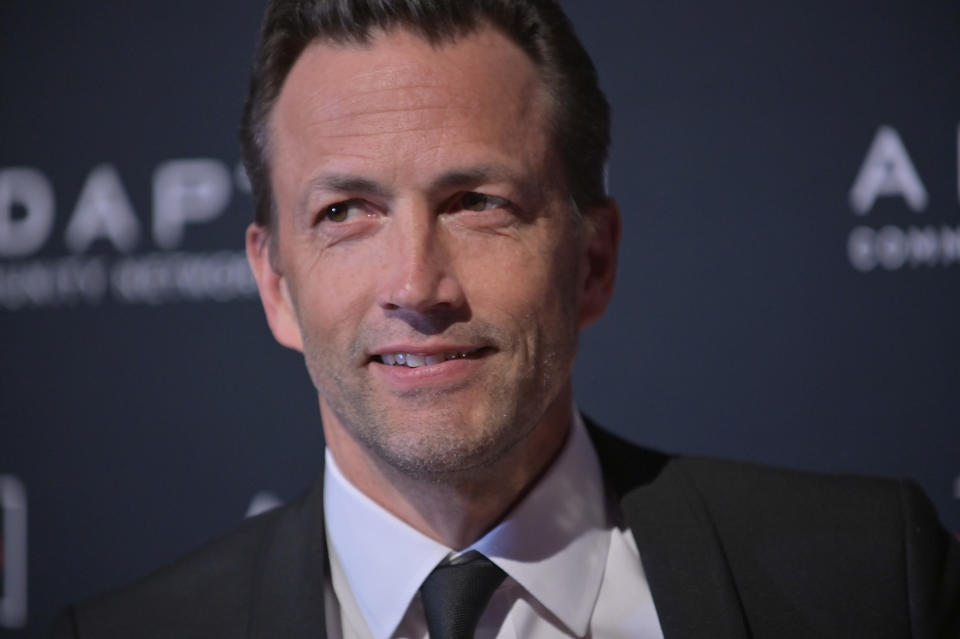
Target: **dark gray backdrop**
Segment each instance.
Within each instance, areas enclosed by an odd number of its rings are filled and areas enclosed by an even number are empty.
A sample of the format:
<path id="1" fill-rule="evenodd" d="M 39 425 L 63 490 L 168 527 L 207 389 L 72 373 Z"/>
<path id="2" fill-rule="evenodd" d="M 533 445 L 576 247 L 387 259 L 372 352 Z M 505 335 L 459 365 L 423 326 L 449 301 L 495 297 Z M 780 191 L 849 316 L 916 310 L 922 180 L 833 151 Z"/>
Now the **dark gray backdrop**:
<path id="1" fill-rule="evenodd" d="M 606 319 L 585 334 L 576 373 L 577 400 L 588 413 L 620 434 L 652 446 L 818 470 L 912 476 L 926 488 L 948 526 L 960 531 L 960 434 L 956 401 L 960 397 L 958 157 L 960 113 L 960 9 L 955 1 L 861 0 L 726 4 L 675 2 L 564 3 L 597 64 L 615 112 L 610 184 L 625 214 L 618 292 Z M 27 512 L 27 626 L 14 630 L 22 598 L 16 576 L 0 589 L 0 634 L 41 637 L 53 612 L 65 604 L 142 574 L 239 522 L 256 494 L 287 500 L 313 479 L 322 445 L 315 400 L 299 356 L 274 345 L 238 259 L 252 203 L 237 174 L 236 128 L 261 7 L 258 2 L 85 3 L 73 7 L 16 0 L 0 4 L 0 499 L 4 506 L 4 571 L 19 575 L 23 513 Z M 51 228 L 44 227 L 44 198 L 53 197 Z M 866 162 L 860 201 L 850 194 Z"/>

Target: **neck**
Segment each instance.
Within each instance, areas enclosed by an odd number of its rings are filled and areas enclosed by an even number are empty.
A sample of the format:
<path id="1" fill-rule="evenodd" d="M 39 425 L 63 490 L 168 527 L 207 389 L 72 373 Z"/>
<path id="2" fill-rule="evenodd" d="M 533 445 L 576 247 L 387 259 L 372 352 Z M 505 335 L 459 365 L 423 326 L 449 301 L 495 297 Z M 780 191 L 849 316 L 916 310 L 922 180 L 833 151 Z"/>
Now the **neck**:
<path id="1" fill-rule="evenodd" d="M 427 477 L 407 474 L 381 459 L 355 437 L 321 406 L 326 442 L 343 475 L 358 489 L 385 509 L 415 529 L 452 549 L 463 549 L 474 542 L 496 525 L 536 482 L 562 448 L 572 424 L 571 393 L 568 383 L 529 433 L 498 458 L 487 464 L 459 472 Z"/>

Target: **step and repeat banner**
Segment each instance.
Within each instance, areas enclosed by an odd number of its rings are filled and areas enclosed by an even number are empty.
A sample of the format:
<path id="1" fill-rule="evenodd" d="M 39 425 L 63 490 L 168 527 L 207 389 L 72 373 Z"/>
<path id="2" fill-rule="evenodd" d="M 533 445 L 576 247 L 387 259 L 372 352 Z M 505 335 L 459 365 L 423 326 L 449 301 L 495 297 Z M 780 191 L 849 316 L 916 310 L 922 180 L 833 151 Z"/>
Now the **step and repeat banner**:
<path id="1" fill-rule="evenodd" d="M 751 0 L 735 8 L 706 2 L 569 3 L 566 8 L 595 59 L 615 113 L 609 183 L 625 215 L 618 291 L 607 317 L 584 335 L 575 380 L 579 407 L 610 429 L 648 446 L 814 470 L 913 477 L 928 491 L 948 528 L 960 531 L 960 4 L 945 1 L 867 0 L 772 3 Z M 314 479 L 323 446 L 315 399 L 300 356 L 276 345 L 268 332 L 243 253 L 243 230 L 253 214 L 249 186 L 239 165 L 238 122 L 262 6 L 260 2 L 40 3 L 16 0 L 0 5 L 0 635 L 40 638 L 60 607 L 150 571 L 261 510 L 291 498 Z"/>

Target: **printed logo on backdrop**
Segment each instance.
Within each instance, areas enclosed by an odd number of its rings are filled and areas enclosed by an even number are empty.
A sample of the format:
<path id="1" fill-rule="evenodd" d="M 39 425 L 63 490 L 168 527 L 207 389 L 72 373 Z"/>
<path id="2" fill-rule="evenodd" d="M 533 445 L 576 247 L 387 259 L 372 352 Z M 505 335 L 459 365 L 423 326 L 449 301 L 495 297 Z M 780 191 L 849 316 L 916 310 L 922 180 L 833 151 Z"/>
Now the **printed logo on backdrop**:
<path id="1" fill-rule="evenodd" d="M 857 216 L 868 216 L 880 198 L 894 198 L 902 202 L 905 219 L 903 224 L 859 225 L 850 232 L 847 243 L 848 257 L 853 268 L 862 272 L 939 267 L 960 265 L 960 228 L 952 211 L 952 220 L 942 214 L 937 220 L 930 210 L 931 198 L 897 130 L 890 126 L 881 126 L 876 133 L 849 193 L 849 204 Z M 960 195 L 960 127 L 957 131 L 958 193 L 950 195 L 950 202 Z M 948 200 L 940 198 L 941 204 Z"/>
<path id="2" fill-rule="evenodd" d="M 119 171 L 112 164 L 97 165 L 87 174 L 75 204 L 70 208 L 58 206 L 54 185 L 41 169 L 26 167 L 0 168 L 0 309 L 14 310 L 43 307 L 63 307 L 100 304 L 108 299 L 121 304 L 161 304 L 173 302 L 208 301 L 225 302 L 256 297 L 256 289 L 243 249 L 189 252 L 180 248 L 189 229 L 218 219 L 227 209 L 235 189 L 248 194 L 251 187 L 241 167 L 231 172 L 226 164 L 213 158 L 172 159 L 159 164 L 152 173 L 151 208 L 141 216 L 135 211 Z M 67 223 L 62 232 L 63 253 L 52 257 L 38 255 L 53 242 L 58 215 Z M 111 247 L 110 256 L 90 254 L 94 242 Z"/>
<path id="3" fill-rule="evenodd" d="M 27 615 L 27 499 L 23 485 L 16 477 L 9 475 L 0 475 L 0 543 L 0 628 L 19 628 L 26 625 Z"/>

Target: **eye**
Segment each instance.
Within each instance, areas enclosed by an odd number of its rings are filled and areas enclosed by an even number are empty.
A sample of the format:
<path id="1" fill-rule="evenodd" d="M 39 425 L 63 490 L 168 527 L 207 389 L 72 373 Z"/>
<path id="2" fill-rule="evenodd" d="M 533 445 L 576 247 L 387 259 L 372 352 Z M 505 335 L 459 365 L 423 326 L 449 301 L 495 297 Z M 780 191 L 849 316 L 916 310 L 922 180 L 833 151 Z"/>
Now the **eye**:
<path id="1" fill-rule="evenodd" d="M 455 208 L 461 210 L 465 210 L 478 212 L 487 210 L 508 207 L 510 203 L 505 199 L 477 192 L 467 192 L 462 194 L 455 204 Z"/>
<path id="2" fill-rule="evenodd" d="M 355 217 L 366 213 L 365 209 L 358 200 L 346 200 L 329 205 L 322 209 L 317 216 L 317 223 L 328 221 L 336 223 L 340 223 L 348 220 L 351 216 Z"/>

